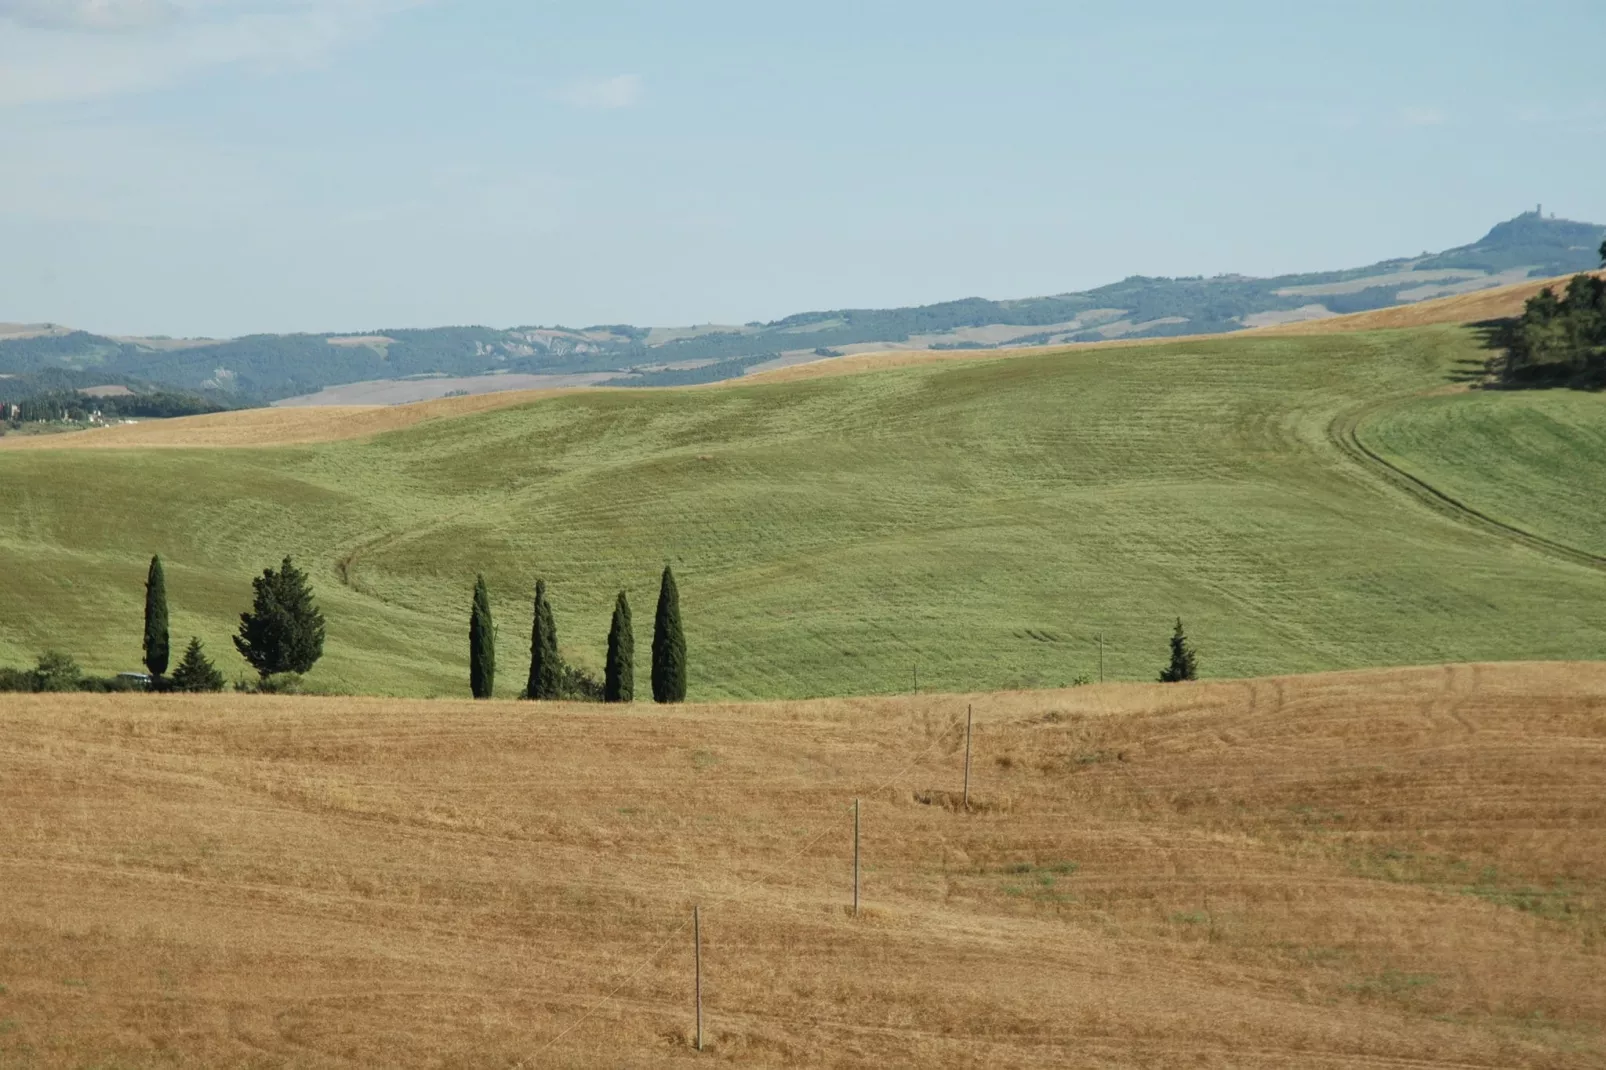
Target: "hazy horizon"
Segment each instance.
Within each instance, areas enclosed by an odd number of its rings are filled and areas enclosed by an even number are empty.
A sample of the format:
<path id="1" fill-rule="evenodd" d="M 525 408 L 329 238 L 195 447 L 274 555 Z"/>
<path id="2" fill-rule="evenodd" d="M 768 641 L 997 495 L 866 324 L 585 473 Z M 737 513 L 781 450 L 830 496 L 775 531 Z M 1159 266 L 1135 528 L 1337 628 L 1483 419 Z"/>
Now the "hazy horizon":
<path id="1" fill-rule="evenodd" d="M 734 3 L 541 5 L 413 0 L 0 0 L 0 134 L 9 165 L 0 175 L 0 321 L 54 321 L 105 333 L 207 336 L 479 324 L 680 324 L 769 320 L 809 309 L 919 305 L 971 296 L 1013 298 L 1088 289 L 1131 275 L 1272 275 L 1341 268 L 1463 244 L 1536 203 L 1564 218 L 1606 222 L 1606 91 L 1596 85 L 1594 45 L 1606 35 L 1606 10 L 1581 2 L 1523 11 L 1496 4 L 1348 5 L 1341 13 L 1244 4 L 1206 14 L 1171 3 L 1134 15 L 1037 4 L 828 4 L 777 12 Z"/>

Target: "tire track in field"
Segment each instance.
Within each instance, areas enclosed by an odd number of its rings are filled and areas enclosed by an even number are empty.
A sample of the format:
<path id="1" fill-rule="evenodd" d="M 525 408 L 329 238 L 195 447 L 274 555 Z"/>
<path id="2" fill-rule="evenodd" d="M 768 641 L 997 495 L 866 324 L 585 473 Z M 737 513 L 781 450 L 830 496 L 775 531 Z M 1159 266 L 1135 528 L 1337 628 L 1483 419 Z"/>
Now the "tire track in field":
<path id="1" fill-rule="evenodd" d="M 1598 555 L 1543 536 L 1497 519 L 1440 489 L 1388 460 L 1365 444 L 1359 434 L 1360 424 L 1400 398 L 1370 403 L 1342 412 L 1329 424 L 1328 439 L 1344 454 L 1364 469 L 1438 513 L 1462 524 L 1550 556 L 1600 571 L 1606 571 L 1606 556 Z"/>

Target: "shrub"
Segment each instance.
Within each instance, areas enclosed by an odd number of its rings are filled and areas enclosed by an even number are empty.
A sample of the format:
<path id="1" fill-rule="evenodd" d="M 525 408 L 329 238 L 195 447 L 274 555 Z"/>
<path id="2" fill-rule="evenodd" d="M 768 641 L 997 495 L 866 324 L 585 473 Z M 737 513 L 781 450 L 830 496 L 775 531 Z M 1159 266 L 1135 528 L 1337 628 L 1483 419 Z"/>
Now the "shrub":
<path id="1" fill-rule="evenodd" d="M 92 693 L 119 693 L 142 692 L 151 689 L 144 681 L 134 676 L 117 675 L 109 677 L 84 677 L 80 679 L 79 690 Z"/>
<path id="2" fill-rule="evenodd" d="M 171 690 L 185 692 L 216 692 L 223 690 L 224 678 L 222 674 L 204 653 L 199 637 L 192 637 L 183 659 L 171 678 Z"/>
<path id="3" fill-rule="evenodd" d="M 1160 673 L 1159 682 L 1176 682 L 1191 681 L 1197 679 L 1196 653 L 1186 639 L 1182 621 L 1178 618 L 1171 642 L 1171 657 L 1169 665 Z"/>
<path id="4" fill-rule="evenodd" d="M 281 695 L 304 695 L 310 693 L 301 674 L 290 672 L 283 672 L 260 677 L 254 681 L 237 681 L 234 686 L 237 692 L 258 694 Z"/>
<path id="5" fill-rule="evenodd" d="M 13 692 L 31 692 L 35 690 L 35 674 L 29 670 L 9 668 L 0 668 L 0 693 Z"/>
<path id="6" fill-rule="evenodd" d="M 588 670 L 568 663 L 562 663 L 560 697 L 565 700 L 587 702 L 604 702 L 604 683 Z"/>
<path id="7" fill-rule="evenodd" d="M 48 651 L 41 655 L 33 672 L 35 691 L 59 693 L 79 690 L 83 675 L 78 665 L 70 655 L 57 651 Z"/>

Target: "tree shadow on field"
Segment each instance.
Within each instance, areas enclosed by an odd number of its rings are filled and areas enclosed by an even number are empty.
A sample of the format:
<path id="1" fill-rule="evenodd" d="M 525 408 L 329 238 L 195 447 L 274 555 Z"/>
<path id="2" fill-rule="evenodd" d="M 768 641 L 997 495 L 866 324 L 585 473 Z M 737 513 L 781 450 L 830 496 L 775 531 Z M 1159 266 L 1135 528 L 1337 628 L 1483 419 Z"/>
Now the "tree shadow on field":
<path id="1" fill-rule="evenodd" d="M 1606 391 L 1606 365 L 1597 361 L 1581 371 L 1569 367 L 1547 364 L 1522 369 L 1513 375 L 1506 374 L 1506 363 L 1518 323 L 1518 317 L 1503 317 L 1469 324 L 1484 350 L 1491 354 L 1483 360 L 1465 358 L 1455 361 L 1446 377 L 1452 382 L 1473 384 L 1473 389 L 1496 390 L 1541 390 L 1561 388 L 1593 392 Z"/>

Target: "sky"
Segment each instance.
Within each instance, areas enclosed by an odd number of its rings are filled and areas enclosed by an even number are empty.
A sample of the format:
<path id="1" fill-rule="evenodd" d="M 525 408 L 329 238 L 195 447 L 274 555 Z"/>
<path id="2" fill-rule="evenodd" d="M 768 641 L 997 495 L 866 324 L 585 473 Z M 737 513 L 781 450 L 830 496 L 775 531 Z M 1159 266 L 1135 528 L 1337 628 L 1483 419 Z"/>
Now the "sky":
<path id="1" fill-rule="evenodd" d="M 921 0 L 435 0 L 0 0 L 0 321 L 64 323 L 104 333 L 203 336 L 449 325 L 659 325 L 766 320 L 805 310 L 1032 296 L 1093 287 L 1131 275 L 1272 274 L 1345 267 L 1467 243 L 1537 202 L 1563 217 L 1606 222 L 1606 5 L 1597 0 L 1517 2 L 1111 3 Z"/>

